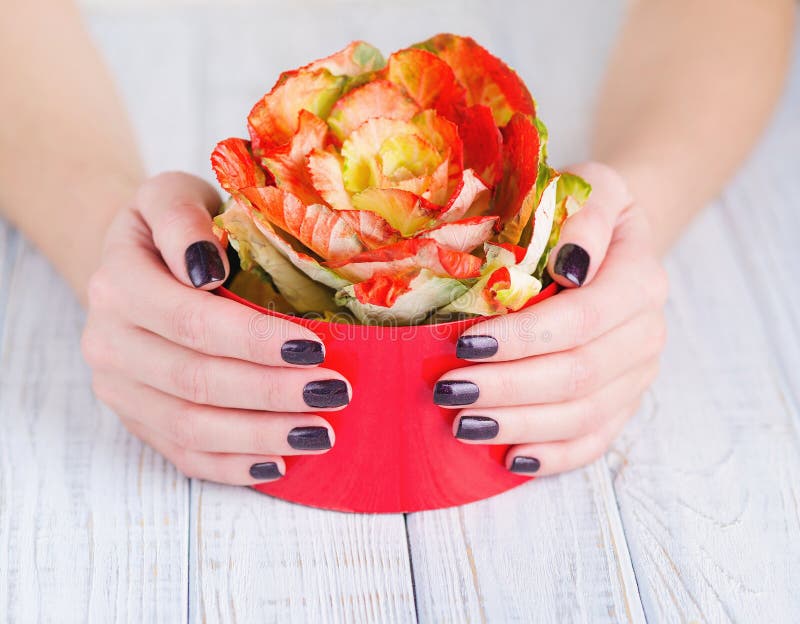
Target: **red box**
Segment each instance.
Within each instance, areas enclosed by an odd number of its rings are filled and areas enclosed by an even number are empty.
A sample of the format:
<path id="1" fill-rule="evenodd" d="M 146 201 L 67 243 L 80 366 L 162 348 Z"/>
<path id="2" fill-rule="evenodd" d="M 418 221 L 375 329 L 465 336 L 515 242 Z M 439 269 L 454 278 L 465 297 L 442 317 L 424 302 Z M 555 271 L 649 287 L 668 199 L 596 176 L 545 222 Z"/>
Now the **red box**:
<path id="1" fill-rule="evenodd" d="M 255 486 L 257 490 L 282 499 L 320 508 L 354 512 L 387 513 L 410 512 L 455 506 L 490 497 L 531 479 L 508 472 L 503 462 L 508 445 L 463 444 L 452 435 L 452 422 L 457 410 L 439 408 L 432 401 L 434 383 L 448 370 L 471 365 L 455 357 L 455 344 L 460 334 L 480 318 L 438 324 L 403 327 L 351 325 L 291 317 L 266 309 L 241 298 L 224 287 L 215 292 L 266 314 L 288 319 L 308 327 L 323 340 L 326 350 L 324 367 L 337 370 L 349 380 L 353 388 L 352 401 L 344 410 L 320 414 L 332 424 L 336 435 L 335 446 L 324 455 L 286 456 L 286 475 L 277 481 Z M 532 300 L 532 304 L 554 295 L 559 287 L 553 282 Z"/>

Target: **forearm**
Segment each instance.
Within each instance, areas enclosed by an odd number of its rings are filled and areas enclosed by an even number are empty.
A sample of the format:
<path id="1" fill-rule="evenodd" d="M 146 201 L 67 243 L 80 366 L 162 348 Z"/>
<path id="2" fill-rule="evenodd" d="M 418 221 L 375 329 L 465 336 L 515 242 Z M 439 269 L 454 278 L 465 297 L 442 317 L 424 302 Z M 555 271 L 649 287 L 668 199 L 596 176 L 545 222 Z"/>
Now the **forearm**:
<path id="1" fill-rule="evenodd" d="M 768 120 L 781 91 L 791 54 L 795 8 L 792 0 L 641 0 L 633 2 L 599 97 L 593 143 L 593 157 L 613 166 L 622 174 L 651 221 L 659 250 L 665 251 L 696 212 L 712 199 L 745 158 Z"/>
<path id="2" fill-rule="evenodd" d="M 5 122 L 0 125 L 0 211 L 38 246 L 83 299 L 88 277 L 98 265 L 105 231 L 117 210 L 128 202 L 143 176 L 137 149 L 125 113 L 106 70 L 83 27 L 78 10 L 66 0 L 35 0 L 10 4 L 0 25 L 0 75 L 6 88 L 0 90 L 0 110 L 4 111 Z"/>

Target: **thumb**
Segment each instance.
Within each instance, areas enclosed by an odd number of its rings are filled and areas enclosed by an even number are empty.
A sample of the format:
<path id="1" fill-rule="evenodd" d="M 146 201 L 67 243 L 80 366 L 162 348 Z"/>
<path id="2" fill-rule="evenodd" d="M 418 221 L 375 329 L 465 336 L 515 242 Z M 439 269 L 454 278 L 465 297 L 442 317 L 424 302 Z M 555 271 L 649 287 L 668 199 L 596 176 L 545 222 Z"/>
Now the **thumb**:
<path id="1" fill-rule="evenodd" d="M 632 202 L 632 198 L 623 179 L 616 171 L 603 164 L 591 162 L 569 168 L 570 172 L 580 176 L 592 185 L 591 195 L 582 208 L 575 214 L 567 219 L 562 228 L 558 243 L 550 255 L 548 262 L 548 270 L 554 281 L 565 287 L 578 287 L 592 280 L 605 256 L 619 216 Z"/>
<path id="2" fill-rule="evenodd" d="M 228 275 L 229 267 L 225 251 L 212 230 L 211 214 L 218 210 L 220 203 L 219 195 L 207 182 L 189 174 L 178 172 L 168 172 L 153 177 L 142 186 L 137 197 L 136 208 L 151 231 L 153 242 L 173 275 L 184 284 L 203 289 L 212 289 L 220 285 Z"/>

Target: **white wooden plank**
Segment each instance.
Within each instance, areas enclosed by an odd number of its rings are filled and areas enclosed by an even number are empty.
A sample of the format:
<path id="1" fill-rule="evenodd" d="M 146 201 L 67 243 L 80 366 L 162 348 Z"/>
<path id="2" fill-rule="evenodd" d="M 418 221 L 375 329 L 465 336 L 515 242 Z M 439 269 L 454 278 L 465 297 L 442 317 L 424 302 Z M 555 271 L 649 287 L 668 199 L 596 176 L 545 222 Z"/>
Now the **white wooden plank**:
<path id="1" fill-rule="evenodd" d="M 232 488 L 206 482 L 192 481 L 191 621 L 203 622 L 358 623 L 415 621 L 414 600 L 403 515 L 363 515 L 323 511 L 284 502 L 244 488 Z"/>
<path id="2" fill-rule="evenodd" d="M 669 262 L 674 287 L 668 310 L 671 334 L 661 375 L 650 396 L 648 417 L 635 421 L 616 445 L 616 490 L 646 613 L 651 622 L 798 621 L 800 610 L 796 584 L 800 574 L 800 463 L 798 429 L 798 290 L 794 274 L 800 265 L 797 247 L 797 198 L 800 194 L 796 165 L 800 135 L 800 72 L 796 64 L 792 85 L 781 113 L 764 145 L 720 201 L 696 223 Z"/>
<path id="3" fill-rule="evenodd" d="M 26 244 L 20 244 L 8 293 L 0 371 L 0 620 L 8 622 L 108 622 L 129 621 L 176 622 L 185 619 L 187 596 L 187 483 L 165 461 L 129 436 L 114 416 L 99 407 L 91 393 L 89 372 L 81 358 L 78 341 L 84 315 L 66 286 L 42 257 Z"/>
<path id="4" fill-rule="evenodd" d="M 420 622 L 643 622 L 644 618 L 605 462 L 601 460 L 585 469 L 555 478 L 536 480 L 493 498 L 459 508 L 408 515 L 408 523 Z"/>

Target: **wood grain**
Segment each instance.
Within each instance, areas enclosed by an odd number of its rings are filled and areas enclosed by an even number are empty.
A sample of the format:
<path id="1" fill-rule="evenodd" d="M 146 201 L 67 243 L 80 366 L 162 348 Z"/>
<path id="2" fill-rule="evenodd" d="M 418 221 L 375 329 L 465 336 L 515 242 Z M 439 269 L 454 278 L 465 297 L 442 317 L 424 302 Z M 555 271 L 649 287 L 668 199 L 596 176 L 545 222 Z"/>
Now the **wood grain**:
<path id="1" fill-rule="evenodd" d="M 798 442 L 800 337 L 798 330 L 799 291 L 793 274 L 800 268 L 797 157 L 800 152 L 800 64 L 796 64 L 789 89 L 775 124 L 750 162 L 716 204 L 693 226 L 668 262 L 673 285 L 668 312 L 671 333 L 661 373 L 644 411 L 614 447 L 615 487 L 648 620 L 661 622 L 795 622 L 800 612 L 796 583 L 800 575 L 800 446 Z"/>
<path id="2" fill-rule="evenodd" d="M 234 622 L 332 622 L 357 623 L 414 621 L 414 597 L 403 515 L 365 515 L 323 511 L 289 503 L 250 490 L 194 481 L 192 487 L 191 564 L 191 621 Z"/>
<path id="3" fill-rule="evenodd" d="M 114 416 L 98 405 L 91 392 L 89 372 L 81 358 L 78 342 L 84 315 L 66 286 L 42 257 L 23 242 L 17 248 L 9 283 L 2 290 L 7 296 L 3 343 L 0 358 L 0 620 L 6 622 L 178 622 L 186 619 L 188 483 L 166 461 L 127 434 Z M 5 225 L 0 240 L 8 240 Z"/>
<path id="4" fill-rule="evenodd" d="M 536 480 L 493 498 L 460 508 L 409 515 L 408 524 L 417 593 L 420 622 L 643 622 L 644 618 L 605 460 L 581 470 L 556 478 Z"/>

